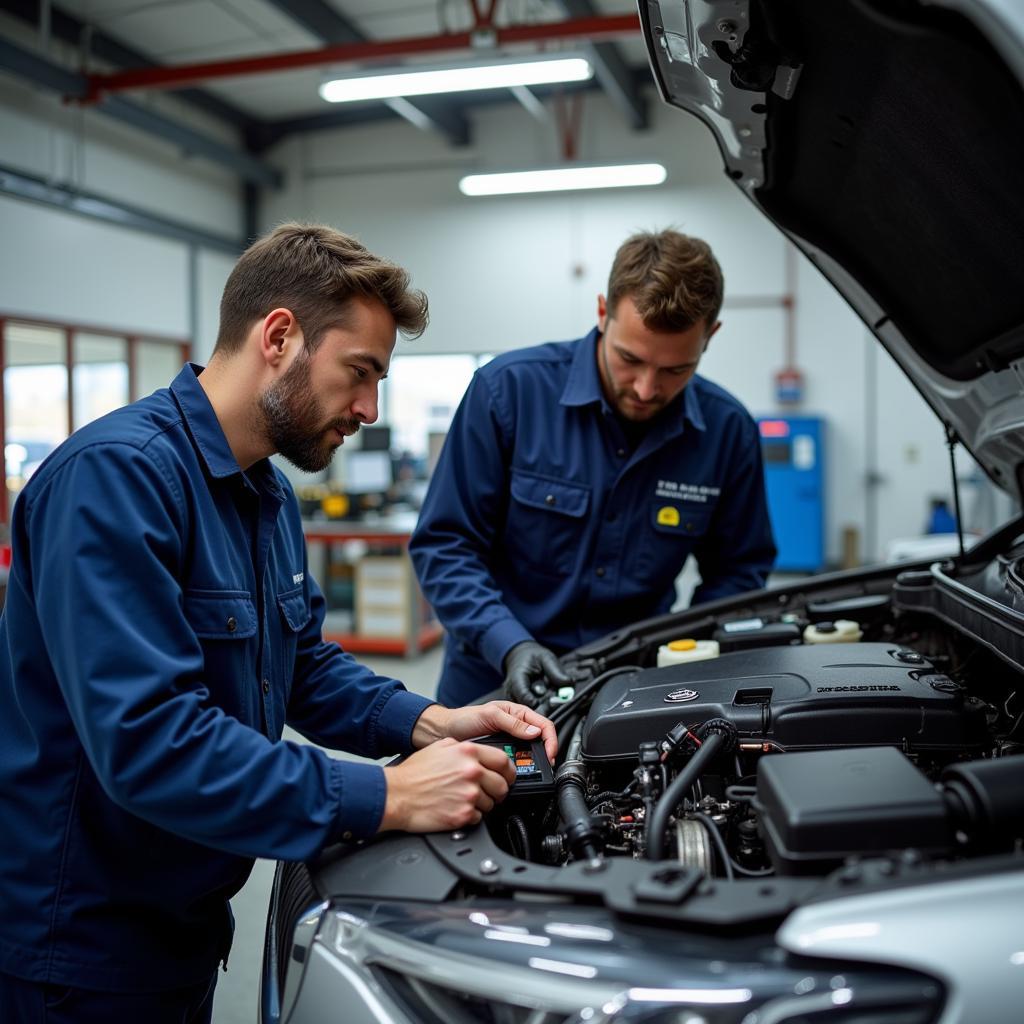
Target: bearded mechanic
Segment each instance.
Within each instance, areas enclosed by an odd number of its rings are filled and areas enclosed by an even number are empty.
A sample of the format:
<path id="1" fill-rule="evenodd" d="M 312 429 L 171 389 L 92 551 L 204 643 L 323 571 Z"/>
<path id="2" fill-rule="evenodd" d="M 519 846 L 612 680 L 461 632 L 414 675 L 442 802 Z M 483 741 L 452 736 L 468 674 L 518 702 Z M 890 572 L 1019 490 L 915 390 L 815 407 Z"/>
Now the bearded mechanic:
<path id="1" fill-rule="evenodd" d="M 267 459 L 276 451 L 307 472 L 324 469 L 345 436 L 376 419 L 378 383 L 388 370 L 397 330 L 416 335 L 426 326 L 426 300 L 402 269 L 373 255 L 353 239 L 324 226 L 284 225 L 243 253 L 224 288 L 218 344 L 206 370 L 187 364 L 168 388 L 82 428 L 35 472 L 15 504 L 12 526 L 13 559 L 0 630 L 0 698 L 6 711 L 0 766 L 0 1020 L 22 1024 L 139 1021 L 154 1024 L 210 1021 L 217 964 L 226 961 L 233 926 L 227 901 L 246 881 L 255 857 L 306 861 L 327 845 L 392 829 L 435 831 L 472 823 L 505 796 L 515 771 L 502 751 L 460 740 L 499 730 L 544 741 L 552 758 L 557 744 L 550 721 L 509 701 L 452 711 L 406 691 L 398 681 L 376 675 L 320 636 L 326 604 L 309 570 L 297 502 L 286 479 Z M 319 745 L 371 756 L 417 751 L 395 767 L 336 760 L 315 747 L 280 741 L 285 722 Z"/>
<path id="2" fill-rule="evenodd" d="M 718 327 L 724 284 L 718 263 L 706 242 L 671 230 L 633 235 L 622 244 L 613 261 L 606 295 L 597 296 L 597 328 L 577 341 L 548 344 L 500 355 L 478 370 L 457 411 L 425 500 L 410 550 L 422 588 L 449 634 L 437 697 L 452 707 L 481 697 L 505 682 L 507 691 L 522 700 L 544 675 L 557 684 L 569 682 L 555 657 L 640 618 L 669 611 L 675 596 L 674 582 L 691 552 L 702 576 L 692 603 L 704 602 L 763 586 L 776 554 L 768 516 L 758 431 L 750 415 L 730 393 L 695 373 L 701 358 Z"/>

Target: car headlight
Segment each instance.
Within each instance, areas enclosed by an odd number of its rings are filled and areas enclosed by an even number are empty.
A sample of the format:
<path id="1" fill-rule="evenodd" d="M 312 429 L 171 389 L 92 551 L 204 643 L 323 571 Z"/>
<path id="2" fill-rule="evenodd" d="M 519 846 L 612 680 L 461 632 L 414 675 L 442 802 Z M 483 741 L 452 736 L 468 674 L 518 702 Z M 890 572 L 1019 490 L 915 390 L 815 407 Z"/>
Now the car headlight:
<path id="1" fill-rule="evenodd" d="M 845 1024 L 927 1024 L 937 1019 L 942 997 L 941 986 L 924 976 L 895 969 L 866 966 L 838 974 L 819 960 L 813 967 L 768 957 L 752 969 L 748 951 L 746 962 L 714 967 L 706 959 L 680 964 L 679 977 L 699 978 L 699 984 L 641 985 L 650 967 L 640 950 L 620 950 L 612 931 L 578 924 L 546 925 L 547 933 L 500 923 L 481 924 L 474 942 L 456 949 L 442 936 L 465 935 L 467 922 L 488 917 L 479 910 L 465 906 L 458 922 L 451 909 L 435 918 L 430 908 L 416 907 L 413 923 L 380 920 L 370 906 L 323 913 L 315 941 L 309 947 L 289 1024 L 323 1024 L 336 1018 L 350 1024 L 585 1024 Z M 577 935 L 607 931 L 610 939 L 595 943 L 593 956 L 568 955 L 573 946 L 557 941 L 569 929 Z"/>

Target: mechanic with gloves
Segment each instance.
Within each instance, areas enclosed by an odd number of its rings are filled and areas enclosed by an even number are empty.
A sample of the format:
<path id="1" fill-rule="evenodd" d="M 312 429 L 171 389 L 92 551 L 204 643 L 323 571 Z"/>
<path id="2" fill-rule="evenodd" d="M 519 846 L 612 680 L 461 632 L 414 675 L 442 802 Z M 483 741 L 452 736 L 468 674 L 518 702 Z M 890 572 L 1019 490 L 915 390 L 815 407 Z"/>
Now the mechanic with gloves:
<path id="1" fill-rule="evenodd" d="M 422 588 L 449 634 L 437 698 L 451 706 L 471 701 L 505 683 L 507 692 L 524 701 L 545 675 L 555 685 L 570 682 L 555 657 L 637 619 L 669 611 L 674 599 L 674 581 L 692 552 L 702 574 L 694 604 L 762 587 L 776 555 L 767 510 L 758 429 L 738 400 L 694 371 L 719 323 L 724 281 L 715 257 L 705 242 L 670 230 L 634 235 L 616 252 L 606 296 L 597 296 L 598 326 L 582 339 L 502 354 L 477 371 L 456 413 L 424 503 L 410 550 Z"/>
<path id="2" fill-rule="evenodd" d="M 0 774 L 0 1021 L 22 1024 L 142 1021 L 151 1024 L 210 1021 L 217 965 L 226 962 L 233 927 L 228 899 L 242 887 L 256 857 L 306 861 L 328 846 L 392 829 L 435 831 L 473 823 L 506 794 L 515 772 L 501 749 L 461 741 L 495 731 L 544 740 L 550 757 L 556 744 L 552 723 L 527 708 L 504 701 L 453 711 L 410 693 L 396 680 L 379 677 L 321 636 L 325 602 L 309 572 L 298 506 L 289 484 L 267 458 L 277 451 L 305 471 L 323 470 L 344 437 L 377 418 L 377 385 L 388 369 L 398 329 L 415 336 L 426 326 L 426 300 L 403 270 L 326 226 L 284 225 L 243 253 L 224 288 L 219 338 L 208 368 L 187 365 L 169 387 L 80 429 L 37 469 L 15 503 L 12 525 L 13 561 L 0 629 L 0 700 L 4 709 Z M 280 740 L 286 722 L 317 744 L 375 757 L 417 751 L 393 768 L 333 759 L 315 747 Z"/>

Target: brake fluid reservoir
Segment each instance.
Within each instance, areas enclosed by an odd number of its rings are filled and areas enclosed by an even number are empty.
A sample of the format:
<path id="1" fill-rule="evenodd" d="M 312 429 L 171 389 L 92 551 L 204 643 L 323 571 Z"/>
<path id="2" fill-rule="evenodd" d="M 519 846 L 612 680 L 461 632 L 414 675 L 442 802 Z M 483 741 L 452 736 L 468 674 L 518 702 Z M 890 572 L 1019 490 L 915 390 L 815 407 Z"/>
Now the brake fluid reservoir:
<path id="1" fill-rule="evenodd" d="M 672 641 L 658 648 L 657 657 L 657 667 L 711 659 L 719 656 L 719 645 L 717 641 L 711 640 L 695 640 L 686 638 Z"/>
<path id="2" fill-rule="evenodd" d="M 863 634 L 858 621 L 838 619 L 833 622 L 821 622 L 807 626 L 803 634 L 804 641 L 809 644 L 816 643 L 855 642 L 862 638 Z"/>

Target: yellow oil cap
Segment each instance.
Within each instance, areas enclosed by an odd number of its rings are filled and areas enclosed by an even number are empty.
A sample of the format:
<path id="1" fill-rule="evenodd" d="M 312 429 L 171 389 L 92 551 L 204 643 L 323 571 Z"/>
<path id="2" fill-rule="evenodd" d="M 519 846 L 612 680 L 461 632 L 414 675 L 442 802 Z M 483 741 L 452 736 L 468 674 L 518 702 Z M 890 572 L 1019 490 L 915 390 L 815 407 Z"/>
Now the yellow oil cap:
<path id="1" fill-rule="evenodd" d="M 697 647 L 697 642 L 692 639 L 682 639 L 669 642 L 667 646 L 670 650 L 679 652 L 695 650 Z"/>

